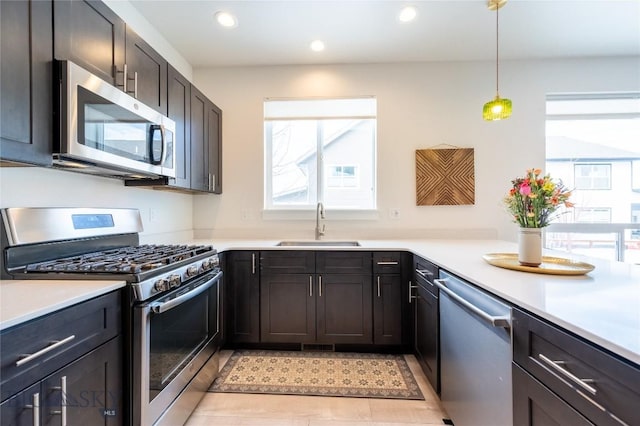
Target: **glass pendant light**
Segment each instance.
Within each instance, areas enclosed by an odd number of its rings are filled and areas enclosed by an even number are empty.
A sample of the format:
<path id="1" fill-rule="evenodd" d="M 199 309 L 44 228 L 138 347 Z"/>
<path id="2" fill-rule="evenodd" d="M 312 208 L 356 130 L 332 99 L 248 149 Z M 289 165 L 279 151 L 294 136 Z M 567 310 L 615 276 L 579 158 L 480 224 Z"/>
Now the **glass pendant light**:
<path id="1" fill-rule="evenodd" d="M 505 4 L 507 0 L 488 0 L 487 3 L 488 9 L 496 11 L 496 95 L 494 99 L 486 103 L 483 108 L 483 119 L 487 121 L 494 121 L 508 118 L 512 112 L 512 102 L 510 99 L 502 98 L 499 95 L 498 89 L 499 85 L 499 41 L 498 10 Z"/>

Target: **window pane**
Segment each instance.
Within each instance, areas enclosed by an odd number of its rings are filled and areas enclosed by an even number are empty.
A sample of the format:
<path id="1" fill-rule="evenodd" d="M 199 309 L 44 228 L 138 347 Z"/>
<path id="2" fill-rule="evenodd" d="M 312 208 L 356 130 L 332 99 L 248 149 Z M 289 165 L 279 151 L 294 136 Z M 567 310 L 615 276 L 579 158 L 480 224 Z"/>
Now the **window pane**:
<path id="1" fill-rule="evenodd" d="M 375 161 L 374 154 L 375 120 L 369 119 L 362 120 L 324 120 L 323 159 L 324 163 L 328 165 L 323 182 L 323 201 L 327 207 L 348 209 L 357 208 L 374 208 L 374 187 Z"/>
<path id="2" fill-rule="evenodd" d="M 317 192 L 315 183 L 317 174 L 316 159 L 316 149 L 317 129 L 316 122 L 311 120 L 296 120 L 294 121 L 278 121 L 272 122 L 271 130 L 271 157 L 272 161 L 271 176 L 271 198 L 273 206 L 316 204 Z"/>

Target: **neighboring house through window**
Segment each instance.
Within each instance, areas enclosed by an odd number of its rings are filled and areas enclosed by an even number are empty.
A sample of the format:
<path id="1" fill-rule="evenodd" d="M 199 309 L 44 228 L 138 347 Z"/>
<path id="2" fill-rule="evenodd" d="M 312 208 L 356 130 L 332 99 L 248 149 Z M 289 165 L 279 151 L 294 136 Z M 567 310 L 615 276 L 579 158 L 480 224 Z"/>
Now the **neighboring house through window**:
<path id="1" fill-rule="evenodd" d="M 546 233 L 547 246 L 605 258 L 624 260 L 633 263 L 640 263 L 640 230 L 637 225 L 640 201 L 640 93 L 584 94 L 548 95 L 546 105 L 546 172 L 563 181 L 564 185 L 573 190 L 571 200 L 575 205 L 572 214 L 564 214 L 549 227 Z"/>
<path id="2" fill-rule="evenodd" d="M 313 209 L 321 201 L 327 209 L 370 210 L 376 208 L 376 100 L 372 97 L 342 99 L 269 99 L 264 102 L 265 154 L 265 210 Z"/>

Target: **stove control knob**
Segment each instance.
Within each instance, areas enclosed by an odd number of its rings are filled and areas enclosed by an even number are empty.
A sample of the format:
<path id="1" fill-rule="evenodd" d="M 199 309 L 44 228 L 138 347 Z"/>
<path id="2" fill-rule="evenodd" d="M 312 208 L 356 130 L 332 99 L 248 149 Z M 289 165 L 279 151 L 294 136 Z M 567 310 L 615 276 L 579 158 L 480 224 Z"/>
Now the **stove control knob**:
<path id="1" fill-rule="evenodd" d="M 192 265 L 187 268 L 185 273 L 187 277 L 192 277 L 197 275 L 198 273 L 198 267 L 194 265 Z"/>
<path id="2" fill-rule="evenodd" d="M 180 275 L 176 274 L 173 274 L 168 277 L 170 288 L 175 288 L 180 286 L 181 284 L 181 279 Z"/>
<path id="3" fill-rule="evenodd" d="M 207 271 L 213 268 L 214 264 L 212 259 L 205 259 L 202 263 L 202 267 L 203 271 Z"/>
<path id="4" fill-rule="evenodd" d="M 170 285 L 169 281 L 165 278 L 160 278 L 162 279 L 157 280 L 154 285 L 154 288 L 156 292 L 161 292 L 166 291 L 170 289 Z"/>

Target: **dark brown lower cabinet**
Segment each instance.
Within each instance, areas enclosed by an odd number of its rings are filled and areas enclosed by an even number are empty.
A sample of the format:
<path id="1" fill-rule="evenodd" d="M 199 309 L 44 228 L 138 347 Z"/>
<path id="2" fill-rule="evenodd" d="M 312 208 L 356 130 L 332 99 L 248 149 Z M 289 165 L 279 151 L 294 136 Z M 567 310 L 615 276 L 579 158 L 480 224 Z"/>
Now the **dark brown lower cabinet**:
<path id="1" fill-rule="evenodd" d="M 418 285 L 416 289 L 417 298 L 415 299 L 416 309 L 415 342 L 415 347 L 416 357 L 432 387 L 438 393 L 440 392 L 439 379 L 439 346 L 438 333 L 439 329 L 438 316 L 438 298 L 421 285 Z"/>
<path id="2" fill-rule="evenodd" d="M 372 344 L 372 326 L 371 275 L 345 274 L 263 274 L 261 278 L 261 342 L 293 343 L 350 344 Z"/>
<path id="3" fill-rule="evenodd" d="M 640 365 L 612 354 L 558 326 L 520 309 L 513 309 L 513 338 L 514 384 L 513 388 L 514 416 L 517 425 L 594 425 L 605 426 L 640 425 L 640 411 L 637 406 L 640 399 Z"/>
<path id="4" fill-rule="evenodd" d="M 375 345 L 398 345 L 403 343 L 402 339 L 403 335 L 402 331 L 403 321 L 403 280 L 401 275 L 391 274 L 380 274 L 375 277 L 373 300 L 373 308 L 374 332 L 373 339 Z"/>
<path id="5" fill-rule="evenodd" d="M 513 364 L 512 373 L 514 416 L 514 426 L 590 426 L 594 425 L 568 404 L 517 365 Z"/>
<path id="6" fill-rule="evenodd" d="M 123 425 L 123 393 L 120 337 L 117 337 L 99 347 L 4 402 L 0 406 L 0 424 L 17 426 L 39 424 L 62 424 L 62 417 L 66 416 L 66 425 Z"/>
<path id="7" fill-rule="evenodd" d="M 316 338 L 318 343 L 333 344 L 347 343 L 352 344 L 373 344 L 372 333 L 372 276 L 359 274 L 323 274 L 317 276 L 318 286 L 318 291 L 316 295 L 316 308 L 317 312 L 316 325 Z"/>
<path id="8" fill-rule="evenodd" d="M 261 276 L 260 288 L 261 342 L 290 343 L 315 343 L 316 317 L 315 294 L 315 278 L 313 274 L 265 274 Z"/>
<path id="9" fill-rule="evenodd" d="M 225 304 L 226 308 L 227 340 L 231 343 L 256 343 L 260 341 L 260 289 L 259 266 L 259 251 L 233 251 L 224 254 L 225 280 L 227 284 L 226 300 Z"/>

